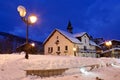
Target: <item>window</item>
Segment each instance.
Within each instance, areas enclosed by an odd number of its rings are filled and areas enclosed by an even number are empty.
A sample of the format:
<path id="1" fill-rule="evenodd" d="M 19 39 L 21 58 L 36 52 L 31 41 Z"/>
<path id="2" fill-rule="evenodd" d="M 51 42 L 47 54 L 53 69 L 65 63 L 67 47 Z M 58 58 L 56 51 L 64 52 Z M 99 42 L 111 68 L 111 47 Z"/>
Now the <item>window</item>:
<path id="1" fill-rule="evenodd" d="M 57 53 L 56 51 L 57 55 L 60 55 L 61 51 L 60 53 L 60 46 L 57 47 Z"/>
<path id="2" fill-rule="evenodd" d="M 87 48 L 88 47 L 84 46 L 84 50 L 87 50 Z"/>
<path id="3" fill-rule="evenodd" d="M 55 44 L 58 45 L 59 44 L 59 40 L 56 40 Z"/>
<path id="4" fill-rule="evenodd" d="M 85 42 L 86 44 L 86 40 L 85 38 Z"/>
<path id="5" fill-rule="evenodd" d="M 59 38 L 57 35 L 57 40 Z"/>
<path id="6" fill-rule="evenodd" d="M 51 54 L 53 51 L 53 47 L 51 47 Z"/>
<path id="7" fill-rule="evenodd" d="M 53 51 L 53 47 L 48 47 L 48 53 L 52 53 Z"/>
<path id="8" fill-rule="evenodd" d="M 60 51 L 60 46 L 58 46 L 57 51 Z"/>
<path id="9" fill-rule="evenodd" d="M 67 51 L 68 50 L 68 46 L 65 46 L 65 50 Z"/>
<path id="10" fill-rule="evenodd" d="M 48 54 L 50 51 L 50 47 L 48 47 Z"/>

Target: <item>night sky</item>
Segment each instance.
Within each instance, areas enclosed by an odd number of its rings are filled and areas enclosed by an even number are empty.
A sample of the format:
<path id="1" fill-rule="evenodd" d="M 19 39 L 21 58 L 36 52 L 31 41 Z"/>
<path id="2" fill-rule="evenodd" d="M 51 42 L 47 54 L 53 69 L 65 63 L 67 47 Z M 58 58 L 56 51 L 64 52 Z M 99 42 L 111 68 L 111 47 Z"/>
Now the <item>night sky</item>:
<path id="1" fill-rule="evenodd" d="M 38 16 L 38 20 L 37 23 L 32 26 L 29 26 L 29 38 L 39 41 L 44 41 L 49 34 L 56 28 L 63 29 L 61 30 L 66 30 L 68 23 L 69 19 L 71 21 L 73 29 L 73 33 L 84 32 L 86 32 L 94 37 L 102 37 L 107 40 L 110 39 L 119 39 L 120 41 L 120 0 L 0 0 L 0 31 L 3 32 L 12 33 L 12 34 L 24 37 L 26 36 L 26 26 L 24 22 L 21 19 L 17 10 L 18 5 L 22 5 L 25 7 L 26 7 L 28 13 L 26 14 L 34 13 Z"/>

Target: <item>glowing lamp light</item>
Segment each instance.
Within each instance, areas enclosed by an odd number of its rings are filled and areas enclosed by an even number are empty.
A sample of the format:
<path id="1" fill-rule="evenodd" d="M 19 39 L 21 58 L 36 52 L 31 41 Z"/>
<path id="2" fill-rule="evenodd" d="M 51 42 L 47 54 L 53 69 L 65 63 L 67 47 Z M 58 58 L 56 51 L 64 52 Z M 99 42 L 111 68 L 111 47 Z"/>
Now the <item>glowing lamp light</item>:
<path id="1" fill-rule="evenodd" d="M 21 17 L 25 17 L 26 13 L 26 11 L 25 7 L 20 5 L 20 6 L 17 7 L 17 11 L 18 11 Z"/>
<path id="2" fill-rule="evenodd" d="M 105 41 L 106 46 L 111 46 L 112 44 L 112 42 L 111 41 L 107 41 L 106 43 Z"/>
<path id="3" fill-rule="evenodd" d="M 37 20 L 37 16 L 35 15 L 30 15 L 28 18 L 29 22 L 32 24 L 36 22 Z"/>
<path id="4" fill-rule="evenodd" d="M 35 47 L 35 43 L 31 43 L 31 46 L 34 47 Z"/>
<path id="5" fill-rule="evenodd" d="M 76 48 L 73 48 L 73 51 L 76 51 Z"/>

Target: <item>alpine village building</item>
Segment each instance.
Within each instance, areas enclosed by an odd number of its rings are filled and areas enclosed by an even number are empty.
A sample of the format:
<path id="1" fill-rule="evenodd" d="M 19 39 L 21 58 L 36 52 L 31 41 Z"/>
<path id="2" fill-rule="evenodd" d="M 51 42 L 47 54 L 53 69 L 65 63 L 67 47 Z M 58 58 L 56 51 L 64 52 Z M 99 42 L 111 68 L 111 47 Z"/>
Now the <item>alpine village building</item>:
<path id="1" fill-rule="evenodd" d="M 73 27 L 71 25 L 70 20 L 67 27 L 67 31 L 65 31 L 58 29 L 53 30 L 52 32 L 44 42 L 44 54 L 47 55 L 63 55 L 74 56 L 89 57 L 99 57 L 99 54 L 97 54 L 97 49 L 101 48 L 95 43 L 95 42 L 91 40 L 90 36 L 87 34 L 89 33 L 83 32 L 75 34 L 74 35 L 72 31 Z"/>
<path id="2" fill-rule="evenodd" d="M 114 40 L 106 41 L 100 44 L 101 48 L 103 51 L 101 53 L 101 57 L 109 57 L 120 58 L 120 40 L 118 40 L 112 39 Z M 107 42 L 111 44 L 108 45 L 106 44 Z"/>

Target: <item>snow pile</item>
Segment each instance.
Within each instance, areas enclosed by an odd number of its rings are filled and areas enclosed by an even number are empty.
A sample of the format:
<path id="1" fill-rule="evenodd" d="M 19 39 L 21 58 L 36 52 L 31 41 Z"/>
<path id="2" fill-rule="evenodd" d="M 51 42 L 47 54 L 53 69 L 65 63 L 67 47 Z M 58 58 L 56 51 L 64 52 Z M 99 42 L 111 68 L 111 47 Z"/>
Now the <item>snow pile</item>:
<path id="1" fill-rule="evenodd" d="M 87 57 L 89 58 L 81 57 L 76 57 L 62 56 L 56 56 L 46 55 L 48 56 L 44 55 L 44 56 L 42 55 L 40 56 L 35 56 L 35 58 L 31 57 L 27 62 L 25 61 L 28 66 L 26 69 L 52 69 L 67 68 L 77 68 L 88 65 L 93 65 L 98 64 L 104 66 L 106 66 L 106 63 L 112 64 L 110 63 L 116 63 L 116 61 L 113 57 L 113 59 L 109 58 L 95 58 Z"/>
<path id="2" fill-rule="evenodd" d="M 119 59 L 109 58 L 89 58 L 81 57 L 65 56 L 60 56 L 44 55 L 29 55 L 29 59 L 28 60 L 24 58 L 24 54 L 7 54 L 3 55 L 0 55 L 0 80 L 68 80 L 66 79 L 73 80 L 95 80 L 95 77 L 98 76 L 99 76 L 106 80 L 119 80 L 120 76 L 116 75 L 120 73 L 120 69 L 117 67 L 118 68 L 111 67 L 103 67 L 96 69 L 94 69 L 92 73 L 90 71 L 89 74 L 90 76 L 85 75 L 80 73 L 76 74 L 67 75 L 54 77 L 44 78 L 40 79 L 42 78 L 35 76 L 34 77 L 30 76 L 26 76 L 26 74 L 24 70 L 29 69 L 45 69 L 49 69 L 66 68 L 78 68 L 82 66 L 88 65 L 99 64 L 103 66 L 105 66 L 107 62 L 108 63 L 115 63 L 119 64 L 120 62 L 120 60 Z M 110 79 L 106 78 L 109 76 L 113 77 Z M 79 69 L 75 69 L 73 72 L 76 70 L 79 72 Z M 105 75 L 106 73 L 110 75 Z M 114 74 L 111 73 L 113 72 Z M 112 75 L 114 76 L 111 76 Z"/>

